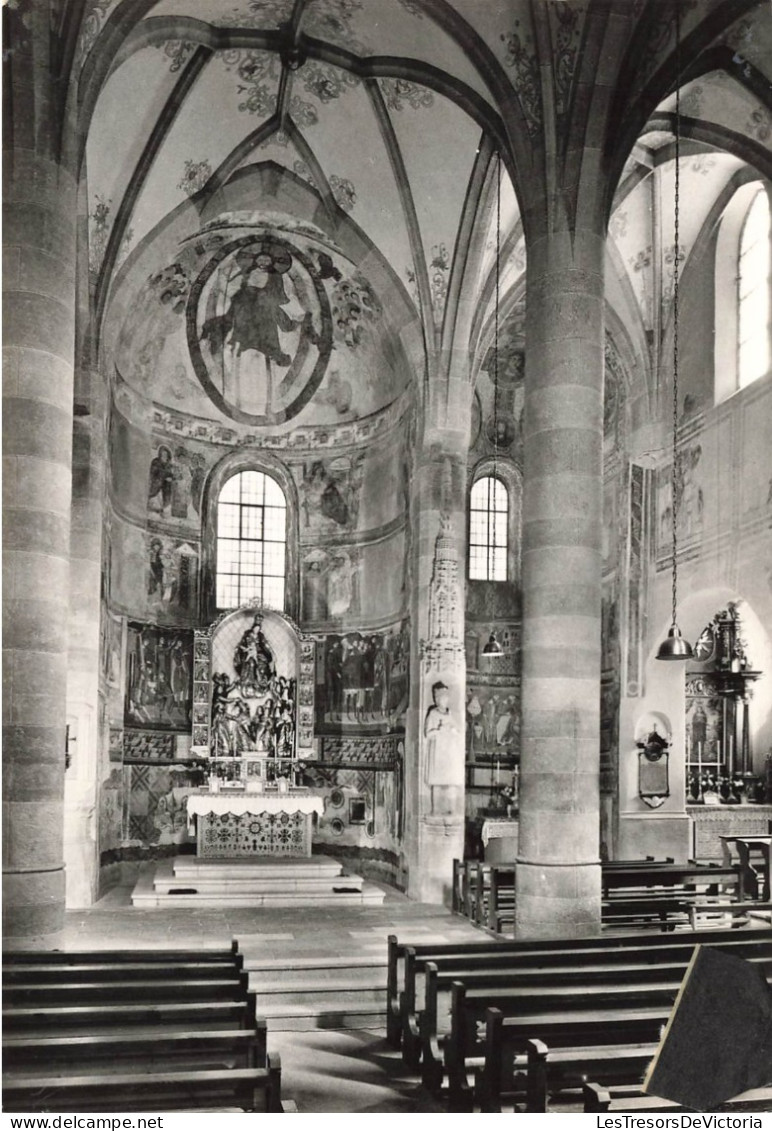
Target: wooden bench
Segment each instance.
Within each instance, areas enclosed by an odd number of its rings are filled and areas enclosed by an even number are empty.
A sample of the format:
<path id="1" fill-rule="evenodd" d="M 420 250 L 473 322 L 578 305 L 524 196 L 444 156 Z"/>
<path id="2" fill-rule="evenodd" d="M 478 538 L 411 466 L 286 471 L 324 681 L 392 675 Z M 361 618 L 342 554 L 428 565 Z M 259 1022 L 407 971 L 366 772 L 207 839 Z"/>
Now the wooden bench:
<path id="1" fill-rule="evenodd" d="M 404 1033 L 419 1040 L 420 1027 L 417 1015 L 417 998 L 427 962 L 434 962 L 439 970 L 460 966 L 499 969 L 520 957 L 539 956 L 541 965 L 561 964 L 567 955 L 586 953 L 588 958 L 617 952 L 622 956 L 633 949 L 640 951 L 667 949 L 667 954 L 688 960 L 696 943 L 727 945 L 738 943 L 740 948 L 750 947 L 757 941 L 769 945 L 771 936 L 768 930 L 756 928 L 742 932 L 742 937 L 733 936 L 724 929 L 712 930 L 683 935 L 677 940 L 664 937 L 660 934 L 638 935 L 608 935 L 566 940 L 540 940 L 500 941 L 484 940 L 478 943 L 417 944 L 412 946 L 400 944 L 395 934 L 388 937 L 387 1006 L 387 1038 L 394 1047 L 400 1047 Z M 407 1054 L 414 1067 L 418 1062 L 413 1046 L 409 1044 Z"/>
<path id="2" fill-rule="evenodd" d="M 255 994 L 250 991 L 244 1001 L 198 1001 L 179 1003 L 126 1003 L 105 1005 L 12 1007 L 3 1010 L 3 1027 L 6 1034 L 26 1032 L 28 1036 L 57 1034 L 62 1035 L 88 1027 L 102 1033 L 129 1025 L 188 1029 L 196 1023 L 207 1029 L 218 1028 L 254 1027 L 257 1015 Z"/>
<path id="3" fill-rule="evenodd" d="M 39 1037 L 6 1037 L 3 1042 L 3 1069 L 15 1073 L 39 1074 L 42 1070 L 54 1074 L 59 1067 L 79 1074 L 86 1069 L 91 1074 L 103 1071 L 114 1071 L 117 1064 L 124 1068 L 151 1070 L 193 1068 L 267 1067 L 266 1021 L 260 1017 L 256 1027 L 226 1030 L 183 1030 L 153 1034 L 133 1032 Z"/>
<path id="4" fill-rule="evenodd" d="M 612 1097 L 610 1090 L 595 1082 L 586 1082 L 583 1087 L 584 1113 L 617 1112 L 631 1114 L 667 1113 L 674 1114 L 691 1112 L 693 1110 L 657 1097 L 648 1096 L 633 1088 L 630 1096 Z M 772 1086 L 749 1090 L 718 1106 L 717 1112 L 772 1112 Z"/>
<path id="5" fill-rule="evenodd" d="M 526 1063 L 526 1111 L 544 1113 L 555 1108 L 562 1102 L 577 1102 L 581 1097 L 581 1090 L 588 1076 L 602 1081 L 606 1088 L 617 1082 L 628 1086 L 640 1082 L 659 1046 L 659 1042 L 629 1044 L 625 1043 L 579 1048 L 551 1048 L 538 1038 L 527 1042 Z"/>
<path id="6" fill-rule="evenodd" d="M 404 959 L 404 988 L 400 994 L 403 1058 L 408 1066 L 417 1070 L 425 1043 L 438 1037 L 433 1028 L 440 1013 L 437 997 L 443 991 L 448 992 L 453 981 L 463 981 L 468 985 L 481 978 L 486 984 L 495 984 L 523 971 L 548 971 L 571 963 L 583 975 L 590 965 L 608 971 L 623 965 L 638 965 L 639 969 L 648 968 L 655 953 L 659 961 L 676 963 L 681 970 L 685 969 L 697 940 L 727 947 L 734 953 L 768 952 L 772 937 L 766 930 L 742 932 L 742 937 L 722 931 L 707 932 L 679 941 L 664 939 L 661 935 L 645 936 L 596 937 L 591 939 L 546 941 L 540 940 L 504 943 L 497 947 L 468 945 L 464 947 L 406 947 Z"/>
<path id="7" fill-rule="evenodd" d="M 281 1068 L 278 1056 L 270 1056 L 266 1067 L 180 1071 L 157 1073 L 132 1073 L 114 1072 L 110 1074 L 61 1077 L 46 1075 L 3 1077 L 3 1104 L 5 1112 L 53 1112 L 57 1111 L 122 1112 L 197 1110 L 232 1108 L 250 1112 L 278 1113 L 283 1111 L 281 1099 Z"/>
<path id="8" fill-rule="evenodd" d="M 474 1077 L 473 1094 L 468 1087 L 458 1093 L 466 1110 L 473 1102 L 484 1112 L 500 1112 L 513 1103 L 528 1104 L 529 1073 L 528 1055 L 529 1043 L 542 1048 L 542 1042 L 548 1042 L 550 1049 L 566 1052 L 586 1051 L 590 1055 L 599 1048 L 644 1046 L 656 1049 L 660 1031 L 669 1016 L 670 1006 L 633 1009 L 618 1006 L 610 1009 L 594 1009 L 568 1015 L 539 1013 L 532 1016 L 505 1017 L 499 1009 L 489 1008 L 486 1012 L 484 1047 L 484 1056 L 470 1058 L 469 1069 Z M 533 1110 L 539 1110 L 543 1086 L 542 1079 L 534 1075 L 531 1079 Z M 543 1035 L 541 1040 L 532 1037 L 537 1030 Z"/>
<path id="9" fill-rule="evenodd" d="M 622 1027 L 628 1013 L 655 1008 L 659 1025 L 667 1016 L 680 987 L 686 965 L 648 966 L 644 975 L 632 966 L 623 971 L 594 971 L 581 962 L 567 976 L 562 975 L 549 984 L 511 984 L 506 987 L 454 982 L 451 988 L 450 1029 L 443 1044 L 436 1032 L 430 1032 L 431 1019 L 425 1009 L 422 1019 L 422 1081 L 434 1092 L 438 1091 L 446 1071 L 451 1099 L 465 1111 L 469 1096 L 468 1071 L 479 1066 L 478 1027 L 488 1020 L 488 1010 L 493 1007 L 520 1022 L 525 1015 L 534 1027 L 528 1032 L 509 1033 L 509 1052 L 523 1052 L 523 1037 L 554 1042 L 554 1033 L 548 1036 L 543 1028 L 554 1023 L 562 1033 L 571 1014 L 580 1022 L 598 1011 L 619 1012 Z M 501 1062 L 489 1065 L 487 1078 L 490 1093 L 501 1089 L 505 1078 Z M 767 944 L 762 952 L 751 956 L 751 960 L 761 965 L 768 978 L 772 973 L 772 955 Z M 633 1040 L 657 1040 L 658 1033 L 637 1034 Z M 602 1032 L 595 1032 L 592 1044 L 608 1043 Z M 560 1039 L 559 1044 L 587 1044 L 583 1041 Z M 585 974 L 584 983 L 576 978 L 577 970 Z"/>
<path id="10" fill-rule="evenodd" d="M 250 991 L 236 943 L 229 951 L 195 951 L 23 952 L 4 955 L 4 1104 L 7 1111 L 138 1111 L 227 1108 L 271 1112 L 295 1110 L 293 1105 L 280 1102 L 280 1062 L 266 1053 L 266 1022 L 256 1017 L 256 994 Z"/>
<path id="11" fill-rule="evenodd" d="M 651 895 L 653 890 L 692 887 L 717 887 L 719 882 L 732 883 L 739 901 L 744 897 L 744 872 L 740 864 L 701 864 L 691 863 L 686 865 L 674 864 L 659 864 L 648 868 L 639 866 L 601 869 L 601 883 L 603 899 L 607 899 L 612 892 L 623 889 L 640 891 L 645 888 Z"/>
<path id="12" fill-rule="evenodd" d="M 47 1007 L 88 1005 L 92 1003 L 180 1003 L 190 1001 L 238 1001 L 244 999 L 248 991 L 248 974 L 242 973 L 236 976 L 221 978 L 168 979 L 72 982 L 53 982 L 40 985 L 33 982 L 12 983 L 3 989 L 3 1007 Z"/>
<path id="13" fill-rule="evenodd" d="M 454 859 L 453 864 L 453 893 L 452 910 L 463 914 L 477 925 L 482 926 L 498 934 L 514 923 L 516 870 L 514 864 L 490 864 L 479 861 Z M 675 864 L 671 856 L 658 861 L 650 856 L 642 860 L 611 861 L 602 863 L 602 870 L 623 869 L 631 870 L 640 868 L 649 869 Z"/>
<path id="14" fill-rule="evenodd" d="M 181 979 L 190 980 L 208 980 L 214 978 L 232 977 L 242 972 L 243 956 L 239 955 L 237 961 L 226 959 L 215 962 L 171 962 L 167 965 L 139 960 L 132 962 L 106 962 L 94 961 L 75 963 L 68 962 L 30 963 L 3 960 L 3 983 L 6 987 L 33 981 L 38 985 L 66 982 L 95 983 L 114 981 L 161 981 Z"/>

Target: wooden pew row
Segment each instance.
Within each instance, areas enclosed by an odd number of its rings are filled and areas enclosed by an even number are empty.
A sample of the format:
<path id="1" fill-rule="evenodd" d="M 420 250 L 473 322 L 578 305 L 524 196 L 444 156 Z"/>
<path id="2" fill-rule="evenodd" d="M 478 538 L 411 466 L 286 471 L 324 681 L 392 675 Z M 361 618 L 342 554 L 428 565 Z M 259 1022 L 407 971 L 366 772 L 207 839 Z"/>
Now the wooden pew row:
<path id="1" fill-rule="evenodd" d="M 649 894 L 649 903 L 626 911 L 620 906 L 604 902 L 603 926 L 638 926 L 649 921 L 659 922 L 669 929 L 671 924 L 686 924 L 688 920 L 688 903 L 693 897 L 694 887 L 678 883 L 679 868 L 691 877 L 704 875 L 704 882 L 716 883 L 718 865 L 698 865 L 693 861 L 681 866 L 676 865 L 671 857 L 659 860 L 649 857 L 644 860 L 606 862 L 602 864 L 602 876 L 626 877 L 630 892 L 636 894 L 645 892 L 653 874 L 661 875 L 667 887 L 654 898 Z M 477 925 L 488 929 L 497 934 L 506 933 L 514 923 L 515 909 L 515 870 L 513 865 L 454 860 L 453 909 L 463 914 Z M 607 900 L 612 899 L 614 885 L 603 882 Z M 682 901 L 672 899 L 677 885 L 684 894 Z"/>
<path id="2" fill-rule="evenodd" d="M 112 1072 L 118 1064 L 125 1070 L 164 1070 L 267 1067 L 267 1036 L 265 1019 L 259 1018 L 255 1027 L 229 1030 L 198 1030 L 146 1033 L 126 1032 L 107 1035 L 50 1036 L 46 1037 L 6 1037 L 3 1042 L 3 1070 L 8 1073 L 38 1075 L 44 1072 L 54 1075 L 66 1071 L 74 1074 Z"/>
<path id="3" fill-rule="evenodd" d="M 2 958 L 4 971 L 13 966 L 27 966 L 60 968 L 68 966 L 93 966 L 101 964 L 131 966 L 139 963 L 164 970 L 178 964 L 194 964 L 198 966 L 213 964 L 228 963 L 240 969 L 243 967 L 243 956 L 239 953 L 237 940 L 233 940 L 229 948 L 174 949 L 164 950 L 127 949 L 107 950 L 37 951 L 4 951 Z"/>
<path id="4" fill-rule="evenodd" d="M 507 963 L 510 956 L 540 955 L 542 964 L 563 963 L 566 954 L 580 954 L 590 951 L 605 952 L 668 948 L 668 954 L 675 954 L 674 947 L 689 955 L 696 943 L 726 945 L 739 939 L 722 929 L 682 934 L 676 941 L 657 933 L 646 935 L 607 935 L 564 940 L 538 939 L 498 941 L 492 940 L 463 944 L 401 944 L 395 935 L 388 936 L 387 1001 L 387 1038 L 394 1047 L 399 1047 L 409 1014 L 415 1020 L 417 987 L 427 961 L 434 962 L 439 968 L 457 966 L 461 963 L 485 966 L 490 961 L 494 968 Z M 769 945 L 771 936 L 767 928 L 755 928 L 742 932 L 742 944 L 747 946 L 758 939 Z"/>
<path id="5" fill-rule="evenodd" d="M 632 952 L 595 957 L 586 951 L 580 961 L 570 964 L 570 956 L 565 955 L 563 965 L 541 966 L 538 960 L 522 959 L 516 963 L 498 969 L 459 967 L 449 967 L 440 972 L 434 963 L 427 963 L 425 974 L 425 995 L 423 1008 L 404 1035 L 403 1056 L 411 1067 L 417 1068 L 423 1056 L 427 1061 L 436 1060 L 435 1050 L 441 1048 L 448 1034 L 440 1032 L 438 1021 L 448 1010 L 453 985 L 460 982 L 468 989 L 487 990 L 493 995 L 521 987 L 531 988 L 546 987 L 547 994 L 555 986 L 599 986 L 610 983 L 618 987 L 645 981 L 655 969 L 657 979 L 681 982 L 692 953 L 686 949 L 677 957 L 663 958 L 653 966 L 650 954 Z M 769 942 L 737 948 L 729 948 L 730 952 L 742 954 L 750 960 L 768 964 L 772 972 L 772 955 Z M 436 1081 L 437 1067 L 427 1069 L 427 1076 Z M 417 1029 L 418 1041 L 413 1038 Z"/>
<path id="6" fill-rule="evenodd" d="M 126 1026 L 141 1026 L 154 1029 L 189 1029 L 196 1026 L 206 1029 L 252 1028 L 256 1022 L 256 994 L 250 990 L 246 1000 L 214 1002 L 204 1000 L 179 1003 L 143 1003 L 47 1007 L 13 1007 L 3 1010 L 3 1027 L 6 1035 L 25 1033 L 28 1037 L 76 1034 L 86 1028 L 97 1034 L 109 1034 Z"/>
<path id="7" fill-rule="evenodd" d="M 400 995 L 403 1058 L 408 1066 L 417 1070 L 424 1041 L 436 1038 L 434 1027 L 440 1011 L 436 996 L 443 991 L 448 992 L 453 981 L 462 981 L 470 985 L 477 979 L 495 983 L 503 971 L 504 980 L 513 973 L 564 967 L 569 963 L 583 972 L 590 966 L 608 970 L 623 965 L 649 966 L 657 955 L 660 961 L 678 963 L 683 970 L 692 956 L 695 941 L 713 942 L 739 954 L 768 950 L 772 937 L 767 930 L 742 932 L 742 937 L 720 930 L 672 941 L 659 935 L 615 938 L 606 936 L 576 940 L 524 940 L 520 942 L 502 943 L 497 946 L 469 944 L 463 947 L 405 947 L 403 965 L 404 987 Z"/>
<path id="8" fill-rule="evenodd" d="M 740 864 L 698 864 L 693 862 L 686 865 L 674 864 L 661 864 L 645 867 L 601 869 L 601 885 L 603 898 L 608 898 L 611 893 L 620 889 L 638 890 L 656 888 L 672 888 L 690 885 L 717 886 L 719 882 L 732 884 L 737 894 L 738 900 L 742 901 L 744 894 L 743 886 L 744 872 Z"/>
<path id="9" fill-rule="evenodd" d="M 742 922 L 749 921 L 751 917 L 759 913 L 769 916 L 772 922 L 772 903 L 759 900 L 753 900 L 741 902 L 723 900 L 719 897 L 715 901 L 709 902 L 692 904 L 689 909 L 691 926 L 695 930 L 700 917 L 708 918 L 712 915 L 731 915 L 735 926 L 735 919 L 738 926 Z"/>
<path id="10" fill-rule="evenodd" d="M 5 987 L 31 982 L 40 985 L 67 982 L 95 983 L 134 979 L 141 981 L 163 981 L 179 977 L 189 980 L 231 977 L 240 973 L 243 968 L 243 955 L 214 962 L 177 961 L 165 964 L 140 960 L 132 962 L 107 962 L 93 961 L 81 963 L 62 962 L 36 963 L 7 962 L 5 955 L 3 962 L 3 983 Z"/>
<path id="11" fill-rule="evenodd" d="M 443 1046 L 425 1030 L 422 1048 L 422 1080 L 432 1091 L 439 1091 L 446 1071 L 451 1102 L 464 1105 L 469 1102 L 469 1072 L 479 1067 L 478 1026 L 487 1020 L 487 1010 L 492 1007 L 517 1020 L 528 1014 L 534 1024 L 526 1039 L 538 1039 L 564 1045 L 587 1043 L 583 1041 L 548 1038 L 535 1020 L 540 1014 L 544 1026 L 555 1021 L 565 1024 L 570 1014 L 579 1019 L 598 1010 L 628 1012 L 652 1008 L 669 1012 L 681 985 L 683 970 L 668 977 L 655 966 L 649 968 L 648 976 L 638 981 L 617 981 L 614 975 L 583 985 L 557 977 L 551 985 L 498 987 L 470 986 L 456 981 L 451 988 L 451 1008 L 450 1029 Z M 767 951 L 750 959 L 763 967 L 766 977 L 772 976 L 772 955 Z M 488 1077 L 507 1085 L 500 1065 L 491 1067 Z M 514 1047 L 507 1050 L 516 1054 L 524 1051 L 520 1031 Z M 595 1033 L 591 1044 L 610 1043 L 601 1033 Z M 634 1040 L 657 1040 L 657 1033 Z"/>
<path id="12" fill-rule="evenodd" d="M 3 1077 L 3 1106 L 5 1112 L 54 1112 L 58 1111 L 123 1112 L 234 1109 L 250 1112 L 280 1113 L 284 1111 L 281 1099 L 281 1070 L 279 1057 L 273 1055 L 265 1067 L 149 1073 L 128 1073 L 116 1072 L 106 1075 Z"/>
<path id="13" fill-rule="evenodd" d="M 248 991 L 248 974 L 243 972 L 235 976 L 211 978 L 181 978 L 170 974 L 168 979 L 141 980 L 132 978 L 123 980 L 49 982 L 41 985 L 30 981 L 12 983 L 4 988 L 2 996 L 4 1008 L 75 1006 L 83 1006 L 95 1003 L 180 1003 L 188 1001 L 242 1001 Z"/>
<path id="14" fill-rule="evenodd" d="M 592 1096 L 593 1110 L 607 1110 L 614 1102 L 625 1105 L 634 1104 L 634 1110 L 646 1111 L 685 1110 L 678 1105 L 655 1096 L 646 1096 L 641 1090 L 644 1075 L 659 1046 L 659 1042 L 565 1049 L 551 1049 L 541 1041 L 532 1040 L 528 1042 L 526 1069 L 525 1111 L 537 1113 L 557 1112 L 569 1105 L 574 1109 L 581 1098 L 585 1104 Z M 761 1099 L 772 1100 L 772 1086 L 747 1099 L 755 1103 Z M 587 1085 L 587 1077 L 602 1082 Z"/>
<path id="15" fill-rule="evenodd" d="M 659 1098 L 644 1095 L 639 1089 L 630 1096 L 614 1098 L 609 1090 L 594 1082 L 586 1082 L 583 1087 L 584 1113 L 614 1112 L 645 1115 L 654 1113 L 687 1114 L 693 1110 Z M 768 1112 L 772 1111 L 772 1085 L 747 1091 L 718 1106 L 715 1111 L 731 1113 Z"/>

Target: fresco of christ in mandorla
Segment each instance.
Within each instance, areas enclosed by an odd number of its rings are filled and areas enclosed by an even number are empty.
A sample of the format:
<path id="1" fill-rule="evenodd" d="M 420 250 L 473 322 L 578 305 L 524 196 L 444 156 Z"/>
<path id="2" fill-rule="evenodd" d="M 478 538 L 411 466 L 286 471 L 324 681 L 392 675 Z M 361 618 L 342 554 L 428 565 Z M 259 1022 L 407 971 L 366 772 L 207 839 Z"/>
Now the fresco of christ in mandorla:
<path id="1" fill-rule="evenodd" d="M 323 285 L 301 251 L 276 238 L 251 237 L 243 237 L 219 249 L 194 284 L 189 309 L 188 338 L 194 367 L 210 398 L 231 417 L 251 424 L 276 423 L 295 415 L 307 402 L 323 378 L 331 347 L 329 303 Z"/>

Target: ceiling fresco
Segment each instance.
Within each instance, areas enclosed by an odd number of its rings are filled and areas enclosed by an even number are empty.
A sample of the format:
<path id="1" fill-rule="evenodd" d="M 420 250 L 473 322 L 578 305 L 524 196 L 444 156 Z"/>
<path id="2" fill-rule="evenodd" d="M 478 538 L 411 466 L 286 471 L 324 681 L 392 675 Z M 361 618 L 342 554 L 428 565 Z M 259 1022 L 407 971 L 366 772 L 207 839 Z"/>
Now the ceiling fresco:
<path id="1" fill-rule="evenodd" d="M 496 227 L 490 172 L 481 199 L 482 253 L 468 258 L 459 234 L 466 200 L 476 201 L 475 163 L 485 134 L 481 123 L 453 100 L 465 87 L 494 132 L 500 115 L 527 140 L 542 136 L 542 98 L 555 104 L 557 134 L 568 121 L 580 80 L 583 33 L 591 5 L 502 0 L 266 0 L 163 0 L 145 5 L 145 30 L 166 37 L 153 46 L 126 44 L 96 101 L 86 148 L 90 267 L 100 288 L 115 365 L 135 395 L 153 400 L 162 386 L 166 403 L 191 414 L 250 427 L 305 422 L 313 408 L 323 423 L 380 411 L 404 390 L 404 373 L 378 313 L 386 284 L 399 290 L 400 318 L 420 316 L 427 356 L 442 325 L 456 253 L 470 265 L 461 293 L 476 315 L 465 323 L 487 345 L 493 315 Z M 772 18 L 768 4 L 760 4 L 721 37 L 728 70 L 714 70 L 683 86 L 680 108 L 693 133 L 682 166 L 681 248 L 672 247 L 672 96 L 661 103 L 625 165 L 626 185 L 616 198 L 609 230 L 619 256 L 620 287 L 633 295 L 645 326 L 651 327 L 652 248 L 661 240 L 664 271 L 688 258 L 715 201 L 744 163 L 728 151 L 739 132 L 765 155 L 772 145 L 772 116 L 756 94 L 758 76 L 772 73 Z M 174 268 L 179 250 L 227 207 L 236 208 L 223 248 L 242 238 L 258 242 L 229 250 L 201 284 L 199 304 L 188 320 L 160 301 L 153 277 Z M 672 5 L 656 3 L 638 26 L 626 66 L 631 99 L 654 75 L 676 42 Z M 521 290 L 526 259 L 516 192 L 505 171 L 501 174 L 502 301 Z M 125 35 L 133 30 L 130 0 L 85 0 L 76 64 L 84 63 L 98 38 L 123 18 Z M 273 315 L 282 345 L 269 356 L 240 338 L 237 294 Z M 324 58 L 308 58 L 292 71 L 269 46 L 294 14 L 300 14 L 299 31 Z M 215 44 L 214 29 L 239 29 L 236 47 L 197 48 L 192 39 Z M 185 255 L 185 306 L 206 265 Z M 371 78 L 337 66 L 350 57 L 380 59 Z M 681 34 L 687 38 L 702 9 L 690 0 L 681 8 Z M 227 206 L 211 195 L 217 173 L 239 203 Z M 257 168 L 279 186 L 269 202 L 249 187 L 261 183 Z M 316 194 L 301 220 L 293 210 L 302 187 Z M 661 198 L 662 231 L 654 239 L 652 209 L 654 187 Z M 332 266 L 321 280 L 315 277 L 314 242 Z M 536 45 L 546 45 L 555 66 L 539 68 Z M 375 391 L 375 374 L 386 356 L 384 394 Z M 270 376 L 255 376 L 259 356 L 273 368 Z M 204 327 L 223 318 L 221 341 Z M 343 227 L 358 248 L 336 241 Z M 528 178 L 517 158 L 514 168 L 523 185 Z M 272 246 L 258 264 L 260 239 Z M 649 0 L 629 0 L 638 15 Z M 355 279 L 358 270 L 373 296 Z"/>
<path id="2" fill-rule="evenodd" d="M 724 73 L 712 72 L 689 84 L 682 90 L 680 100 L 680 112 L 682 116 L 717 125 L 734 132 L 740 131 L 768 149 L 772 148 L 772 114 L 760 104 L 758 100 L 738 82 Z M 675 95 L 662 103 L 662 109 L 670 113 L 675 113 Z"/>
<path id="3" fill-rule="evenodd" d="M 360 269 L 310 234 L 314 230 L 284 217 L 281 224 L 230 214 L 181 245 L 173 259 L 143 279 L 137 269 L 123 282 L 120 309 L 124 312 L 110 349 L 118 378 L 144 400 L 207 419 L 226 419 L 252 428 L 303 420 L 304 410 L 313 410 L 314 423 L 341 423 L 377 413 L 400 396 L 407 384 L 407 367 L 391 337 L 381 299 Z"/>

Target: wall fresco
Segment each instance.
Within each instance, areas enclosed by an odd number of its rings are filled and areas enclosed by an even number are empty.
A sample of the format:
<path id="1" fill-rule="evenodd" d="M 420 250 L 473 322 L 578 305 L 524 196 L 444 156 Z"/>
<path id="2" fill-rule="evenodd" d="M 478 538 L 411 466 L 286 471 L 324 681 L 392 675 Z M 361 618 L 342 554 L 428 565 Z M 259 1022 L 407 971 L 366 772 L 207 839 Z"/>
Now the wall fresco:
<path id="1" fill-rule="evenodd" d="M 146 606 L 150 614 L 162 618 L 188 622 L 196 617 L 198 597 L 199 550 L 197 544 L 153 533 L 145 533 L 146 555 L 145 568 L 146 590 Z"/>
<path id="2" fill-rule="evenodd" d="M 353 632 L 326 636 L 317 648 L 317 731 L 324 733 L 367 732 L 373 730 L 399 730 L 402 726 L 402 717 L 407 705 L 409 686 L 409 642 L 407 623 L 398 628 L 374 633 Z"/>
<path id="3" fill-rule="evenodd" d="M 302 585 L 301 616 L 305 623 L 322 622 L 360 613 L 361 571 L 361 550 L 336 548 L 328 552 L 321 549 L 310 550 L 302 559 Z"/>
<path id="4" fill-rule="evenodd" d="M 519 753 L 521 725 L 519 685 L 512 683 L 507 686 L 471 685 L 467 687 L 466 704 L 466 743 L 467 757 L 470 761 L 482 756 L 495 758 L 503 753 Z"/>
<path id="5" fill-rule="evenodd" d="M 211 401 L 225 414 L 245 423 L 274 424 L 292 418 L 305 406 L 322 381 L 330 357 L 332 327 L 328 295 L 312 262 L 297 246 L 277 236 L 247 235 L 224 243 L 211 258 L 192 286 L 187 318 L 187 340 L 194 369 Z"/>
<path id="6" fill-rule="evenodd" d="M 190 730 L 192 699 L 192 631 L 164 628 L 129 621 L 127 635 L 126 698 L 124 720 L 126 726 L 176 731 Z"/>

